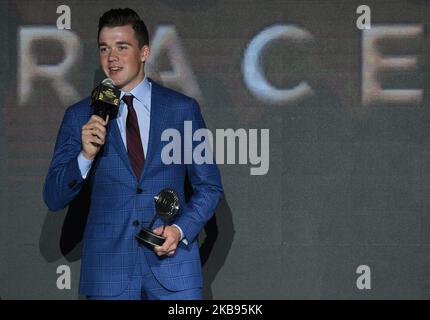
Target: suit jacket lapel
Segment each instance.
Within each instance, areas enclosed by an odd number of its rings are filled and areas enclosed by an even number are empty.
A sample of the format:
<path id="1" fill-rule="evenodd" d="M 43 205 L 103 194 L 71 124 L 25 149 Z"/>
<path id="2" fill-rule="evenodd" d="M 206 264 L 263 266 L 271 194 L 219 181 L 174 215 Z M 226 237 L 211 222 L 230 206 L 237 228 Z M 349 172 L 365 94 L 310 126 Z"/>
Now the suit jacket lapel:
<path id="1" fill-rule="evenodd" d="M 118 125 L 116 119 L 112 119 L 112 121 L 109 121 L 110 130 L 108 135 L 109 139 L 111 139 L 112 143 L 117 150 L 120 157 L 126 166 L 130 171 L 133 175 L 135 175 L 130 162 L 129 159 L 127 151 L 124 145 Z"/>
<path id="2" fill-rule="evenodd" d="M 158 145 L 161 141 L 158 140 L 161 138 L 161 132 L 160 132 L 163 128 L 162 124 L 164 119 L 165 109 L 163 105 L 163 97 L 161 92 L 161 88 L 152 79 L 148 79 L 150 80 L 152 85 L 151 94 L 151 101 L 150 122 L 150 126 L 148 144 L 148 149 L 145 153 L 145 164 L 139 180 L 140 181 L 142 180 L 149 167 L 154 156 L 156 156 L 155 151 Z"/>

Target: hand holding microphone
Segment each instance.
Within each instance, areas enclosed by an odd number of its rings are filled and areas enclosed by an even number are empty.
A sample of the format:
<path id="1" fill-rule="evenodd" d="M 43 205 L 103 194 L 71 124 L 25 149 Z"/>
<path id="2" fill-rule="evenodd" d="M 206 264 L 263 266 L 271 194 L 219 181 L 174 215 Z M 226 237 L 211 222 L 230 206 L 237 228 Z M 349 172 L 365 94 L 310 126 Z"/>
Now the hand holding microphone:
<path id="1" fill-rule="evenodd" d="M 94 160 L 97 154 L 105 142 L 106 130 L 106 126 L 109 120 L 109 115 L 105 121 L 100 117 L 96 115 L 92 115 L 88 122 L 82 127 L 82 134 L 81 136 L 83 152 L 84 157 L 89 160 Z"/>
<path id="2" fill-rule="evenodd" d="M 106 126 L 109 120 L 115 118 L 118 112 L 120 92 L 115 86 L 112 80 L 107 78 L 102 81 L 102 83 L 93 90 L 91 95 L 92 101 L 91 105 L 94 109 L 94 113 L 86 124 L 82 127 L 81 136 L 83 152 L 84 157 L 89 160 L 93 160 L 105 142 L 106 132 Z"/>

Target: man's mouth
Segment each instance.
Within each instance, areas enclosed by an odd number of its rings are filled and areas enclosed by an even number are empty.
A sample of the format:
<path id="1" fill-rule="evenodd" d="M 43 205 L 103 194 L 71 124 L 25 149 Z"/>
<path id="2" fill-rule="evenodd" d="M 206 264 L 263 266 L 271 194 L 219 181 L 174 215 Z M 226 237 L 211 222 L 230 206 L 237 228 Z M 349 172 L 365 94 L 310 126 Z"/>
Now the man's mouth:
<path id="1" fill-rule="evenodd" d="M 120 67 L 109 67 L 109 71 L 112 72 L 117 72 L 123 69 Z"/>

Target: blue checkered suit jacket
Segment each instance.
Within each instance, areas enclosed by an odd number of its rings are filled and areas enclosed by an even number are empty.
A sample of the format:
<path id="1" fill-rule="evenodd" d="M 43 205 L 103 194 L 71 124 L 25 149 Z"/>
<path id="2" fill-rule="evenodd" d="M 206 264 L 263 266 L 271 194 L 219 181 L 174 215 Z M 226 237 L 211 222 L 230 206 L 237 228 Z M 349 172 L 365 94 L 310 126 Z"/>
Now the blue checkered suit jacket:
<path id="1" fill-rule="evenodd" d="M 80 286 L 80 293 L 84 295 L 101 296 L 113 296 L 122 293 L 128 284 L 135 265 L 138 250 L 143 250 L 153 273 L 161 284 L 167 289 L 175 291 L 198 287 L 203 285 L 197 238 L 205 223 L 213 214 L 223 192 L 219 171 L 216 164 L 177 164 L 165 165 L 161 160 L 161 150 L 168 142 L 161 142 L 161 135 L 164 129 L 176 128 L 184 138 L 184 120 L 192 121 L 193 131 L 205 127 L 197 102 L 191 98 L 161 86 L 152 80 L 150 131 L 148 147 L 144 169 L 139 180 L 135 177 L 124 145 L 116 121 L 109 121 L 105 145 L 96 158 L 86 180 L 82 178 L 78 165 L 77 158 L 81 150 L 81 128 L 89 119 L 93 113 L 89 97 L 66 109 L 56 142 L 53 157 L 44 186 L 44 200 L 51 211 L 57 211 L 66 207 L 80 191 L 84 183 L 89 183 L 91 192 L 89 213 L 83 241 L 83 245 Z M 141 228 L 134 225 L 133 221 L 138 220 L 147 226 L 155 213 L 153 197 L 163 188 L 173 188 L 179 193 L 181 209 L 174 223 L 181 227 L 189 244 L 180 243 L 173 257 L 158 257 L 153 251 L 138 245 L 134 237 Z M 184 180 L 187 173 L 194 192 L 187 204 L 184 198 Z M 153 228 L 163 224 L 159 219 Z M 182 155 L 185 148 L 182 142 Z"/>

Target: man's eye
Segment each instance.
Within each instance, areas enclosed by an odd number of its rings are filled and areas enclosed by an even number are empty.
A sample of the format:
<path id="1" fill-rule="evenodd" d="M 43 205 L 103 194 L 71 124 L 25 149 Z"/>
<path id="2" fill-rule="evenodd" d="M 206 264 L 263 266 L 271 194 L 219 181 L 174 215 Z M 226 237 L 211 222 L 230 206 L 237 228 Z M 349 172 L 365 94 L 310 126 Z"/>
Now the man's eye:
<path id="1" fill-rule="evenodd" d="M 102 54 L 103 53 L 107 52 L 107 48 L 103 47 L 99 48 L 99 50 Z"/>
<path id="2" fill-rule="evenodd" d="M 128 48 L 125 46 L 119 46 L 119 50 L 122 51 Z"/>

